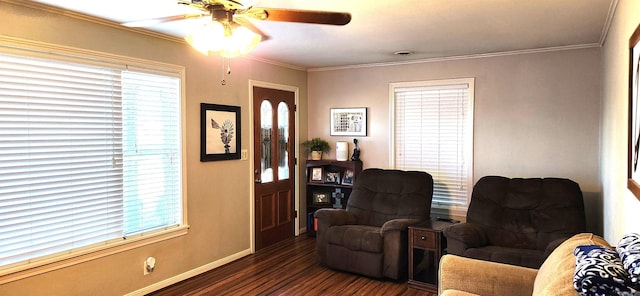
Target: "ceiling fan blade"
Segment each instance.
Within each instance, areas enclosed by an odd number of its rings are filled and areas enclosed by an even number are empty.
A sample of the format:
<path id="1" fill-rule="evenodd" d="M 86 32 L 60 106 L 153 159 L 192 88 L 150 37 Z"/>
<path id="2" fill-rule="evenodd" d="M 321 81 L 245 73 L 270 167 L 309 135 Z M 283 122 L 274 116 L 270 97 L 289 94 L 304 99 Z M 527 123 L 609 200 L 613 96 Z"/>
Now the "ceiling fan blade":
<path id="1" fill-rule="evenodd" d="M 238 24 L 261 36 L 261 41 L 265 41 L 270 39 L 271 38 L 267 35 L 248 20 L 245 18 L 238 17 L 233 20 Z"/>
<path id="2" fill-rule="evenodd" d="M 308 23 L 318 24 L 337 25 L 347 25 L 351 20 L 351 14 L 343 12 L 316 11 L 306 10 L 281 9 L 279 8 L 255 8 L 263 10 L 266 12 L 267 16 L 264 20 L 273 21 L 289 22 Z"/>
<path id="3" fill-rule="evenodd" d="M 178 0 L 177 4 L 185 5 L 198 9 L 206 11 L 206 9 L 203 2 L 202 1 L 184 0 Z"/>
<path id="4" fill-rule="evenodd" d="M 227 9 L 239 9 L 244 8 L 244 6 L 241 2 L 233 0 L 216 0 L 211 2 L 223 4 Z"/>
<path id="5" fill-rule="evenodd" d="M 265 20 L 268 16 L 266 11 L 262 8 L 255 8 L 251 8 L 246 10 L 241 10 L 236 12 L 235 16 L 240 17 L 249 17 L 260 20 Z"/>
<path id="6" fill-rule="evenodd" d="M 204 17 L 210 15 L 207 13 L 200 14 L 188 14 L 158 18 L 145 20 L 122 23 L 122 25 L 129 27 L 145 27 L 161 23 L 181 20 L 199 18 Z"/>

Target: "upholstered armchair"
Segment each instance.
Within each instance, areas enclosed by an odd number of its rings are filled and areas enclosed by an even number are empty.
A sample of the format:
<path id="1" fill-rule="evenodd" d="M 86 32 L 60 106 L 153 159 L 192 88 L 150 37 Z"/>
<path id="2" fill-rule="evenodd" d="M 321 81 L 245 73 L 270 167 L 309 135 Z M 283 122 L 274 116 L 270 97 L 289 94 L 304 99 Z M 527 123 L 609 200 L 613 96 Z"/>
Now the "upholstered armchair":
<path id="1" fill-rule="evenodd" d="M 319 263 L 328 267 L 378 278 L 402 279 L 406 277 L 408 256 L 407 235 L 408 226 L 430 218 L 431 203 L 433 192 L 433 181 L 432 176 L 424 172 L 375 169 L 365 169 L 357 178 L 345 209 L 321 209 L 315 212 L 314 216 L 317 220 L 316 249 Z"/>
<path id="2" fill-rule="evenodd" d="M 467 213 L 466 223 L 457 224 L 444 229 L 443 233 L 447 240 L 447 253 L 466 257 L 515 265 L 537 269 L 557 246 L 568 238 L 578 233 L 585 232 L 586 225 L 582 193 L 578 184 L 568 179 L 552 178 L 510 178 L 495 176 L 488 176 L 480 179 L 473 188 L 472 197 Z"/>

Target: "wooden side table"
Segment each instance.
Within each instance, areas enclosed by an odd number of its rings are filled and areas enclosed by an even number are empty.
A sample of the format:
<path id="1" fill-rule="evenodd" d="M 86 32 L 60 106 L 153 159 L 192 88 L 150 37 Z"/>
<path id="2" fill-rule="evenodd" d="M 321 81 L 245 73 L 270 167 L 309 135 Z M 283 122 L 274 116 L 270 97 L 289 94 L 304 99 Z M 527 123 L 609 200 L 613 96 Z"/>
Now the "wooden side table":
<path id="1" fill-rule="evenodd" d="M 408 248 L 409 271 L 408 286 L 412 288 L 429 291 L 437 294 L 438 284 L 438 270 L 440 258 L 444 253 L 446 246 L 446 240 L 442 234 L 442 229 L 455 223 L 453 222 L 433 219 L 409 227 L 409 241 Z"/>

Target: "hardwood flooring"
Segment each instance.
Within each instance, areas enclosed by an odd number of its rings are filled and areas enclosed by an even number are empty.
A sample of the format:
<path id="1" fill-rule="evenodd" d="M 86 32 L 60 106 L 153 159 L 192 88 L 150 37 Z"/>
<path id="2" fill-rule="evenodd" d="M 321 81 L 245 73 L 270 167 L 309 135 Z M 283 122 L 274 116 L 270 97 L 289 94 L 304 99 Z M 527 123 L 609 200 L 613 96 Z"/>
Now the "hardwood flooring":
<path id="1" fill-rule="evenodd" d="M 197 276 L 149 294 L 150 296 L 181 295 L 318 295 L 401 295 L 406 296 L 419 295 L 436 296 L 433 294 L 407 287 L 406 282 L 381 281 L 353 274 L 335 271 L 321 266 L 316 262 L 315 249 L 315 239 L 303 235 L 271 246 L 238 260 Z"/>

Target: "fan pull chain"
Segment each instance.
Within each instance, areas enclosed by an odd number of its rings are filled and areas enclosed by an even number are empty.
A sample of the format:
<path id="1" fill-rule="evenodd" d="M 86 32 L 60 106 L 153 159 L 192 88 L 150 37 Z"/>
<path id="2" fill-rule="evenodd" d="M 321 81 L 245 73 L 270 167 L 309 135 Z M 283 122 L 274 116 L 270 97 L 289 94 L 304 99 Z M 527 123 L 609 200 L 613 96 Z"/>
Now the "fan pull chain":
<path id="1" fill-rule="evenodd" d="M 230 59 L 231 58 L 228 58 L 222 57 L 222 78 L 221 83 L 222 85 L 226 85 L 225 75 L 229 75 L 231 74 Z M 225 69 L 225 58 L 226 60 L 226 72 Z"/>
<path id="2" fill-rule="evenodd" d="M 221 83 L 222 85 L 226 85 L 225 74 L 224 68 L 225 64 L 225 57 L 222 57 L 222 78 Z"/>

